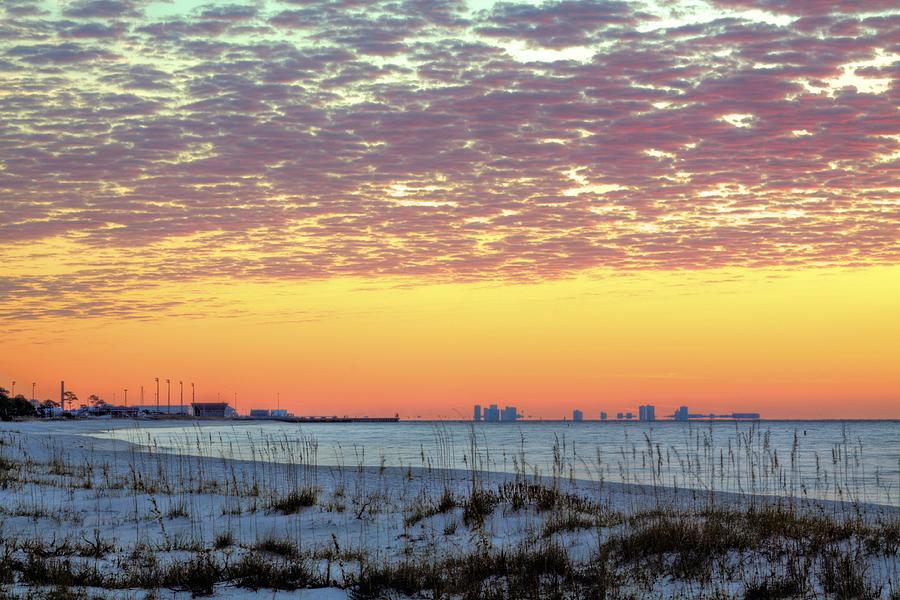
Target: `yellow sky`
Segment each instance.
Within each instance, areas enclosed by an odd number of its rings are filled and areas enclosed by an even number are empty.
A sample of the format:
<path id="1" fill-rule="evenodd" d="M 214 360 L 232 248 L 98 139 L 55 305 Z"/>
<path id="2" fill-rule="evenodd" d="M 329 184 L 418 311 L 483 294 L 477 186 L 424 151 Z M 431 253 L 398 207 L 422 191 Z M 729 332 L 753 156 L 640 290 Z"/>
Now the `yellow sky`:
<path id="1" fill-rule="evenodd" d="M 56 397 L 60 378 L 83 399 L 92 392 L 121 401 L 124 388 L 129 388 L 129 403 L 136 403 L 142 383 L 151 402 L 153 377 L 196 382 L 199 399 L 231 399 L 236 391 L 239 408 L 274 407 L 279 393 L 282 406 L 300 414 L 389 415 L 424 418 L 469 416 L 472 403 L 513 404 L 526 414 L 548 418 L 567 416 L 577 407 L 588 415 L 634 409 L 640 402 L 655 402 L 661 415 L 684 403 L 699 411 L 758 411 L 771 418 L 900 417 L 900 361 L 895 347 L 900 336 L 900 267 L 873 267 L 856 269 L 754 270 L 591 272 L 576 278 L 531 284 L 417 284 L 411 279 L 374 280 L 337 278 L 316 282 L 225 284 L 215 281 L 180 284 L 155 292 L 190 304 L 140 318 L 44 318 L 6 336 L 0 372 L 5 388 L 16 378 L 18 391 L 29 394 L 31 381 L 38 382 L 38 397 Z M 124 293 L 118 302 L 141 304 L 147 292 Z"/>

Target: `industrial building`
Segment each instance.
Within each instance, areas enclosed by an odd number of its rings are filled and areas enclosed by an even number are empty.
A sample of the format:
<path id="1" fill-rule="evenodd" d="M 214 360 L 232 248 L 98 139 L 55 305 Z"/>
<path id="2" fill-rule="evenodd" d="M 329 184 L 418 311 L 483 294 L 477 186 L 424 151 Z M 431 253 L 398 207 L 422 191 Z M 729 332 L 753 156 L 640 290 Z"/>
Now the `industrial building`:
<path id="1" fill-rule="evenodd" d="M 224 418 L 227 416 L 231 416 L 234 414 L 234 410 L 226 403 L 218 402 L 208 402 L 204 403 L 195 403 L 191 404 L 194 417 L 207 418 Z"/>

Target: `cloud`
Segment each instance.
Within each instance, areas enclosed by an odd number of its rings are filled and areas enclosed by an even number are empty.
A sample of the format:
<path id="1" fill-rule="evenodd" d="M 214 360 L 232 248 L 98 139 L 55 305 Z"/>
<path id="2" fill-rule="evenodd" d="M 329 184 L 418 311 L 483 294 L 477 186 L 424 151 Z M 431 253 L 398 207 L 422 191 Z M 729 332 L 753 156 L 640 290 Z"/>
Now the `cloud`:
<path id="1" fill-rule="evenodd" d="M 896 11 L 868 3 L 861 15 L 850 2 L 820 3 L 821 12 L 789 10 L 779 3 L 720 2 L 722 9 L 762 8 L 795 16 L 786 26 L 725 9 L 720 19 L 671 27 L 626 3 L 571 0 L 541 4 L 503 3 L 470 15 L 462 2 L 298 2 L 252 5 L 210 5 L 158 19 L 144 15 L 140 4 L 97 0 L 67 5 L 59 15 L 6 8 L 9 18 L 0 41 L 0 66 L 10 84 L 0 101 L 0 235 L 13 248 L 39 248 L 56 267 L 51 277 L 5 250 L 6 287 L 0 305 L 7 320 L 68 315 L 135 315 L 114 301 L 120 287 L 151 288 L 160 281 L 305 279 L 341 276 L 409 276 L 421 280 L 541 280 L 601 267 L 619 270 L 877 264 L 900 260 L 896 175 L 900 121 L 897 111 Z M 61 282 L 92 294 L 58 294 Z M 152 311 L 153 299 L 144 299 L 140 311 Z M 588 48 L 588 53 L 565 54 L 567 48 Z"/>
<path id="2" fill-rule="evenodd" d="M 713 4 L 723 8 L 758 9 L 793 15 L 807 15 L 811 16 L 824 15 L 831 13 L 875 13 L 883 11 L 896 11 L 896 3 L 889 0 L 807 0 L 800 2 L 789 0 L 713 0 Z"/>
<path id="3" fill-rule="evenodd" d="M 18 59 L 24 62 L 36 65 L 63 64 L 83 63 L 114 57 L 110 52 L 104 50 L 75 43 L 66 42 L 57 44 L 40 44 L 16 46 L 10 49 L 6 53 L 8 57 Z"/>
<path id="4" fill-rule="evenodd" d="M 488 12 L 483 14 L 483 22 L 476 27 L 476 31 L 485 36 L 524 41 L 531 45 L 552 48 L 563 48 L 587 44 L 596 40 L 595 35 L 602 30 L 612 27 L 631 26 L 649 15 L 636 14 L 629 3 L 610 0 L 563 0 L 536 5 L 506 2 L 499 2 Z"/>
<path id="5" fill-rule="evenodd" d="M 70 4 L 63 10 L 62 14 L 67 17 L 74 18 L 105 18 L 134 17 L 139 16 L 140 12 L 135 2 L 124 0 L 83 0 L 85 1 L 74 2 Z"/>

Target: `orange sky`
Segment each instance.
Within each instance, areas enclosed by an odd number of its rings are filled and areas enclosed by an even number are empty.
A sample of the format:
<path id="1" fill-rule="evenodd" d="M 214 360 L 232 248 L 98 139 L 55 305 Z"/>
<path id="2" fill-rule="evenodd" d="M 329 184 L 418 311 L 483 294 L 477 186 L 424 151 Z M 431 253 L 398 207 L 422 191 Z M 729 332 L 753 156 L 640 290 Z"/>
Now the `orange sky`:
<path id="1" fill-rule="evenodd" d="M 472 403 L 514 404 L 526 415 L 559 419 L 579 407 L 589 415 L 633 409 L 641 402 L 655 402 L 661 415 L 684 403 L 699 411 L 758 411 L 771 418 L 900 418 L 900 371 L 896 346 L 900 333 L 900 267 L 873 267 L 864 269 L 750 270 L 727 269 L 701 272 L 586 273 L 577 278 L 533 284 L 477 284 L 417 285 L 409 280 L 333 279 L 319 282 L 226 284 L 214 281 L 170 288 L 168 297 L 203 295 L 191 311 L 133 319 L 47 318 L 6 336 L 0 372 L 4 386 L 17 379 L 17 391 L 30 393 L 30 381 L 38 382 L 38 397 L 57 396 L 60 378 L 83 399 L 94 392 L 109 400 L 129 387 L 129 403 L 137 402 L 139 385 L 146 385 L 147 403 L 152 402 L 153 377 L 196 382 L 200 399 L 229 399 L 237 391 L 239 408 L 273 407 L 280 392 L 282 406 L 300 414 L 392 415 L 428 418 L 469 416 Z M 121 297 L 123 303 L 144 301 L 138 293 Z"/>
<path id="2" fill-rule="evenodd" d="M 131 403 L 156 377 L 195 382 L 203 400 L 237 398 L 240 409 L 281 405 L 298 413 L 468 417 L 473 403 L 514 404 L 527 415 L 562 418 L 578 407 L 593 417 L 653 402 L 663 416 L 684 402 L 696 411 L 758 411 L 767 417 L 900 417 L 900 188 L 897 184 L 900 128 L 896 1 L 649 0 L 645 2 L 448 0 L 359 2 L 39 0 L 0 3 L 0 19 L 11 26 L 0 38 L 0 385 L 56 398 L 61 378 L 83 399 L 93 392 L 118 401 L 127 386 Z"/>

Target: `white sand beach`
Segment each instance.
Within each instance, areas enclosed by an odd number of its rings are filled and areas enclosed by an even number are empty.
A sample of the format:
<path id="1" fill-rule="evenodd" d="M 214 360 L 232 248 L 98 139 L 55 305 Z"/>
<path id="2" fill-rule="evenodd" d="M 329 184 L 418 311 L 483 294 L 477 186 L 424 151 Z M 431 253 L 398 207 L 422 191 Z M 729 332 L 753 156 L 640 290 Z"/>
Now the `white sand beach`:
<path id="1" fill-rule="evenodd" d="M 92 597 L 249 597 L 337 599 L 351 596 L 404 597 L 427 589 L 395 589 L 397 573 L 385 574 L 398 565 L 423 570 L 422 565 L 500 556 L 524 560 L 527 553 L 564 551 L 567 577 L 587 577 L 601 555 L 620 571 L 608 579 L 618 595 L 661 598 L 723 595 L 740 598 L 769 581 L 787 580 L 797 560 L 788 551 L 810 552 L 807 593 L 840 598 L 841 586 L 827 580 L 825 561 L 852 557 L 855 581 L 880 598 L 898 597 L 900 507 L 756 497 L 549 477 L 530 479 L 519 475 L 457 470 L 303 465 L 305 439 L 293 444 L 273 439 L 256 462 L 169 454 L 113 439 L 97 439 L 87 434 L 126 423 L 107 421 L 32 421 L 0 424 L 0 529 L 7 558 L 6 574 L 0 571 L 0 582 L 11 597 L 25 597 L 61 586 Z M 720 551 L 702 557 L 704 567 L 694 572 L 676 564 L 685 557 L 671 548 L 628 550 L 640 533 L 659 535 L 676 521 L 644 527 L 661 515 L 669 515 L 704 543 L 709 523 L 748 514 L 797 521 L 786 527 L 770 522 L 771 539 L 759 533 L 760 525 L 748 517 L 746 531 L 726 532 Z M 512 579 L 485 578 L 483 587 L 513 596 Z M 835 534 L 808 544 L 810 534 L 798 527 L 834 526 Z M 449 596 L 461 596 L 454 582 L 440 582 Z M 142 427 L 166 426 L 165 421 L 143 423 Z M 548 581 L 561 574 L 551 569 L 545 574 Z M 589 589 L 590 581 L 572 587 Z"/>

